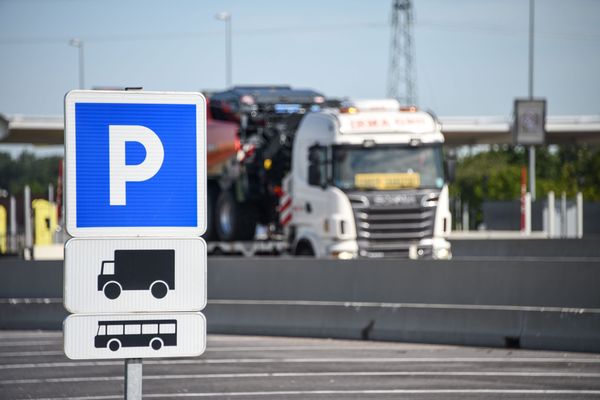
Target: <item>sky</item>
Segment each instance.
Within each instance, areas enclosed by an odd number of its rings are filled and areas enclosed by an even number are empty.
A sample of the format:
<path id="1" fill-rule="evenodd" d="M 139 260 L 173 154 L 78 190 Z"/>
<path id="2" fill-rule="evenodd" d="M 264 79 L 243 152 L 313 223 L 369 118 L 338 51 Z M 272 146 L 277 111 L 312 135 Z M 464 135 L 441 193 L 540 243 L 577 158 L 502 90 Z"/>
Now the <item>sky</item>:
<path id="1" fill-rule="evenodd" d="M 0 0 L 0 114 L 62 115 L 64 94 L 78 87 L 78 49 L 69 45 L 70 38 L 80 38 L 84 44 L 85 88 L 139 86 L 147 90 L 194 91 L 206 89 L 217 90 L 225 88 L 225 24 L 214 17 L 218 12 L 227 11 L 232 14 L 233 84 L 284 84 L 315 89 L 330 97 L 385 98 L 389 57 L 391 0 L 326 0 L 281 1 L 251 0 Z M 525 0 L 414 0 L 414 34 L 418 103 L 420 107 L 433 110 L 438 116 L 507 116 L 511 114 L 514 98 L 528 95 L 528 42 L 529 2 Z M 548 99 L 548 115 L 573 115 L 600 114 L 600 0 L 535 0 L 534 96 Z"/>

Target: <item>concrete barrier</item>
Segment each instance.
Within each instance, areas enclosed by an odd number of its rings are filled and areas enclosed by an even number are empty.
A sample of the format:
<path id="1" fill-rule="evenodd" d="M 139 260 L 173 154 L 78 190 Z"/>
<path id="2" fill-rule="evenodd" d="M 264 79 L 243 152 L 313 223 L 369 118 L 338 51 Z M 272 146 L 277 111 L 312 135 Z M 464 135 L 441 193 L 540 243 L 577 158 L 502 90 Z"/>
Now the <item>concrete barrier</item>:
<path id="1" fill-rule="evenodd" d="M 46 330 L 58 330 L 62 329 L 62 323 L 69 313 L 63 308 L 62 298 L 33 298 L 35 299 L 24 298 L 20 299 L 0 299 L 0 329 L 23 330 L 35 330 L 39 329 Z"/>
<path id="2" fill-rule="evenodd" d="M 466 233 L 475 237 L 480 234 L 479 239 L 450 239 L 453 254 L 455 258 L 472 257 L 532 257 L 555 258 L 580 258 L 584 257 L 600 259 L 600 246 L 597 245 L 600 240 L 600 236 L 592 236 L 581 239 L 530 239 L 524 240 L 519 238 L 513 239 L 496 239 L 492 240 L 484 239 L 485 232 L 470 231 Z M 456 236 L 460 236 L 461 232 L 456 232 Z M 513 232 L 518 235 L 518 231 Z"/>
<path id="3" fill-rule="evenodd" d="M 477 259 L 446 261 L 367 260 L 342 261 L 289 258 L 209 258 L 208 285 L 209 304 L 206 310 L 209 332 L 226 333 L 328 337 L 406 341 L 587 351 L 600 351 L 600 264 L 593 260 L 503 260 Z M 0 329 L 60 329 L 65 312 L 60 301 L 62 294 L 62 262 L 47 262 L 1 261 L 0 266 Z M 24 303 L 23 298 L 44 299 Z"/>
<path id="4" fill-rule="evenodd" d="M 210 301 L 205 313 L 209 322 L 209 332 L 221 333 L 344 338 L 348 339 L 400 341 L 480 346 L 600 352 L 600 316 L 598 311 L 585 311 L 570 309 L 552 309 L 488 307 L 460 307 L 449 305 L 381 304 L 317 302 Z"/>
<path id="5" fill-rule="evenodd" d="M 208 299 L 249 300 L 296 300 L 378 302 L 399 303 L 528 306 L 582 308 L 600 308 L 600 262 L 580 260 L 573 261 L 555 260 L 532 261 L 478 259 L 447 261 L 374 260 L 350 260 L 346 261 L 328 260 L 265 258 L 243 259 L 221 258 L 209 258 L 208 269 Z"/>

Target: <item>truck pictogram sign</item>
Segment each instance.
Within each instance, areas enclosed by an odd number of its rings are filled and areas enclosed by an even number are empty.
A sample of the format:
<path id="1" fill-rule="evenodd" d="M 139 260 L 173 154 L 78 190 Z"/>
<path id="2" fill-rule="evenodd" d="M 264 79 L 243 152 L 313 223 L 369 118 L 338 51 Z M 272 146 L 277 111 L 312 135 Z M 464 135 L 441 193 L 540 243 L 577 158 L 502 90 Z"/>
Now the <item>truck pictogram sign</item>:
<path id="1" fill-rule="evenodd" d="M 206 244 L 202 238 L 71 238 L 65 246 L 65 271 L 64 304 L 68 311 L 76 313 L 147 312 L 180 311 L 186 310 L 199 311 L 206 305 Z"/>

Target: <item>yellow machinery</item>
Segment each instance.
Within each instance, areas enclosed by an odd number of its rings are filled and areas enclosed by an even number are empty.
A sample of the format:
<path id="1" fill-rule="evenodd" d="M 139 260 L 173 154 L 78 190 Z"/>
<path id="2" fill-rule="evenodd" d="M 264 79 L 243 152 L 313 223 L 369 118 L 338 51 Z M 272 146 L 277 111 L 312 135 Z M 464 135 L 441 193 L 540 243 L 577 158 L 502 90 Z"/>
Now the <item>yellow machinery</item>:
<path id="1" fill-rule="evenodd" d="M 0 205 L 0 254 L 6 254 L 7 250 L 7 214 L 6 209 L 4 206 Z"/>
<path id="2" fill-rule="evenodd" d="M 34 224 L 35 228 L 34 245 L 49 245 L 53 243 L 53 236 L 57 228 L 57 209 L 55 204 L 43 199 L 37 199 L 32 201 L 32 206 L 34 213 Z"/>

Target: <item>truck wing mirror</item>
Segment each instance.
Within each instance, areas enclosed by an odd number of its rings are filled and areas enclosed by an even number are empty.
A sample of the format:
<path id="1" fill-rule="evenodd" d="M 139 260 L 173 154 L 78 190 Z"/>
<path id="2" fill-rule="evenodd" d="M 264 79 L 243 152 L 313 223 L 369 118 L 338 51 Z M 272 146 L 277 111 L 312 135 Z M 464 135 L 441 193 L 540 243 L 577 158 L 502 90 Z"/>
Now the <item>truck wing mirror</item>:
<path id="1" fill-rule="evenodd" d="M 451 183 L 455 181 L 456 175 L 456 159 L 454 158 L 450 158 L 446 160 L 446 169 L 447 181 Z"/>
<path id="2" fill-rule="evenodd" d="M 319 163 L 321 158 L 321 154 L 320 154 L 323 149 L 323 147 L 318 145 L 314 145 L 310 147 L 309 146 L 308 157 L 309 165 L 315 164 Z"/>
<path id="3" fill-rule="evenodd" d="M 308 184 L 314 186 L 320 186 L 321 184 L 321 179 L 320 166 L 317 164 L 310 163 L 309 165 Z"/>
<path id="4" fill-rule="evenodd" d="M 309 185 L 316 186 L 320 186 L 323 188 L 327 188 L 327 183 L 326 176 L 324 176 L 323 171 L 326 164 L 326 160 L 327 156 L 326 151 L 326 147 L 315 144 L 308 149 L 308 181 Z"/>

